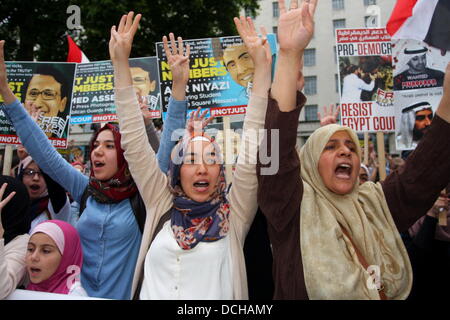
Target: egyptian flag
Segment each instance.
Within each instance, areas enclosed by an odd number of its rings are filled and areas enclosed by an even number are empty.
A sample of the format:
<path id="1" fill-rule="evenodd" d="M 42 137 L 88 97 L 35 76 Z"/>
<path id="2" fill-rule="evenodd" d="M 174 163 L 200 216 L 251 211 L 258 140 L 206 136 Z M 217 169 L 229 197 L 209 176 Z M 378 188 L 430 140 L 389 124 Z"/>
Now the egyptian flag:
<path id="1" fill-rule="evenodd" d="M 67 37 L 69 48 L 69 50 L 67 58 L 67 62 L 71 62 L 84 63 L 89 62 L 89 60 L 68 34 Z"/>
<path id="2" fill-rule="evenodd" d="M 398 0 L 387 24 L 386 29 L 393 39 L 411 39 L 423 41 L 436 48 L 443 50 L 450 50 L 450 0 Z"/>

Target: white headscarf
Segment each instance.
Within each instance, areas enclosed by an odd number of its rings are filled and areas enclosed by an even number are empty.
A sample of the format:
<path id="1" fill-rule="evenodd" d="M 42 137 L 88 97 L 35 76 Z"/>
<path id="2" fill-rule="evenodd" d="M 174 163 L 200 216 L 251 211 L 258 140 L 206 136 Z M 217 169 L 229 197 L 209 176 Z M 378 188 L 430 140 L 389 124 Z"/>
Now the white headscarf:
<path id="1" fill-rule="evenodd" d="M 407 107 L 402 110 L 401 119 L 401 123 L 399 129 L 399 133 L 397 137 L 398 143 L 397 147 L 401 149 L 412 149 L 417 145 L 413 140 L 413 132 L 415 124 L 416 112 L 426 109 L 433 108 L 428 102 L 420 102 Z"/>
<path id="2" fill-rule="evenodd" d="M 401 45 L 397 54 L 397 61 L 394 76 L 395 76 L 409 69 L 410 68 L 408 64 L 410 60 L 416 56 L 420 56 L 426 54 L 427 61 L 426 68 L 432 64 L 431 57 L 428 53 L 428 48 L 417 41 L 410 40 L 405 42 L 406 41 L 397 42 L 396 45 Z"/>
<path id="3" fill-rule="evenodd" d="M 333 124 L 322 127 L 314 132 L 300 151 L 301 175 L 304 185 L 300 222 L 301 246 L 306 288 L 310 299 L 381 299 L 375 286 L 370 286 L 372 279 L 361 264 L 349 239 L 343 234 L 342 227 L 346 229 L 355 244 L 369 265 L 379 267 L 385 294 L 390 299 L 405 299 L 410 292 L 412 281 L 412 272 L 408 255 L 390 213 L 381 185 L 367 182 L 360 186 L 357 182 L 349 194 L 339 195 L 332 192 L 325 186 L 318 170 L 319 159 L 326 144 L 336 131 L 346 131 L 357 146 L 357 155 L 362 155 L 356 134 L 349 128 Z"/>

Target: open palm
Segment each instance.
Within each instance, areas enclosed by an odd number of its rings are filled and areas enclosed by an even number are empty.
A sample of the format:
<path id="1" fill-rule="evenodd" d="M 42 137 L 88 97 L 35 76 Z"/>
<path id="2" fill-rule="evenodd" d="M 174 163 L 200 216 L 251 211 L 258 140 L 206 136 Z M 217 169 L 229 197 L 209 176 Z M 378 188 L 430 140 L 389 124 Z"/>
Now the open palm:
<path id="1" fill-rule="evenodd" d="M 335 104 L 331 104 L 329 109 L 329 111 L 325 105 L 324 110 L 323 114 L 322 115 L 319 111 L 318 113 L 318 117 L 320 121 L 320 126 L 324 126 L 330 124 L 336 124 L 337 122 L 337 118 L 339 114 L 340 107 L 339 106 L 335 108 Z"/>
<path id="2" fill-rule="evenodd" d="M 299 9 L 298 6 L 298 0 L 291 0 L 290 10 L 286 10 L 285 4 L 285 0 L 279 0 L 280 15 L 278 25 L 278 39 L 281 50 L 297 53 L 299 53 L 305 49 L 309 43 L 313 35 L 314 29 L 314 21 L 313 16 L 316 8 L 317 0 L 304 1 Z"/>
<path id="3" fill-rule="evenodd" d="M 116 26 L 111 27 L 111 36 L 109 44 L 109 49 L 110 57 L 112 61 L 128 59 L 130 55 L 131 50 L 134 36 L 138 28 L 141 17 L 139 13 L 133 20 L 134 14 L 133 12 L 129 12 L 128 15 L 123 15 L 120 21 L 119 26 L 116 31 Z"/>
<path id="4" fill-rule="evenodd" d="M 270 47 L 267 41 L 267 33 L 264 27 L 261 28 L 262 37 L 259 37 L 256 31 L 256 29 L 251 18 L 249 17 L 245 18 L 241 15 L 240 19 L 234 17 L 234 22 L 236 26 L 238 32 L 255 64 L 268 64 L 270 65 L 272 57 L 271 54 Z"/>
<path id="5" fill-rule="evenodd" d="M 184 49 L 183 39 L 179 36 L 176 43 L 175 38 L 173 33 L 169 33 L 170 43 L 170 47 L 166 36 L 163 37 L 163 44 L 168 63 L 173 77 L 173 81 L 176 82 L 187 83 L 189 79 L 189 66 L 190 46 L 186 44 L 186 52 Z"/>
<path id="6" fill-rule="evenodd" d="M 190 113 L 190 115 L 186 123 L 186 129 L 188 136 L 193 136 L 194 134 L 198 134 L 202 133 L 203 129 L 210 123 L 211 123 L 214 118 L 214 116 L 213 116 L 206 118 L 206 113 L 207 115 L 208 110 L 204 110 L 200 115 L 201 108 L 199 106 L 198 109 Z"/>
<path id="7" fill-rule="evenodd" d="M 3 196 L 8 184 L 4 182 L 0 188 L 0 214 L 3 209 L 9 202 L 16 193 L 15 191 L 10 192 L 10 193 L 7 197 L 3 199 Z"/>

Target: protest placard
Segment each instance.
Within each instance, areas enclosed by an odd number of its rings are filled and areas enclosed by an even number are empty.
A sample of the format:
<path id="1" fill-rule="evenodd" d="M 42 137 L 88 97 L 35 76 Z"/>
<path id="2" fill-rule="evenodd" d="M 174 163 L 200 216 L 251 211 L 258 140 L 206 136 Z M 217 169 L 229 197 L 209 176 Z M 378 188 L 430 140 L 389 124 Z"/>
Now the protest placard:
<path id="1" fill-rule="evenodd" d="M 111 61 L 98 61 L 100 62 L 82 63 L 77 65 L 74 88 L 71 124 L 77 124 L 96 123 L 117 121 L 116 109 L 114 103 L 114 73 Z M 143 102 L 148 106 L 150 114 L 149 118 L 161 118 L 161 105 L 158 67 L 156 57 L 146 57 L 142 58 L 135 58 L 129 59 L 131 73 L 136 94 L 142 97 Z"/>
<path id="2" fill-rule="evenodd" d="M 392 51 L 390 37 L 384 28 L 364 28 L 360 29 L 336 29 L 336 51 L 338 60 L 341 124 L 349 127 L 358 132 L 391 132 L 395 130 L 395 124 L 393 102 Z"/>
<path id="3" fill-rule="evenodd" d="M 200 107 L 204 109 L 210 109 L 212 116 L 224 116 L 245 113 L 253 78 L 254 68 L 253 62 L 241 38 L 237 36 L 232 37 L 210 38 L 183 41 L 185 46 L 189 44 L 191 49 L 190 62 L 190 77 L 187 87 L 187 97 L 189 104 L 189 109 L 196 109 Z M 159 65 L 163 111 L 166 112 L 171 91 L 172 76 L 163 47 L 163 42 L 156 43 L 156 49 Z M 274 57 L 276 51 L 276 39 L 274 34 L 269 34 L 268 39 Z"/>
<path id="4" fill-rule="evenodd" d="M 38 124 L 51 141 L 56 148 L 67 148 L 68 126 L 72 100 L 72 90 L 76 64 L 72 63 L 42 62 L 6 62 L 9 86 L 13 92 L 29 112 L 34 109 L 36 111 L 34 116 Z M 20 141 L 16 134 L 14 128 L 7 119 L 4 113 L 0 111 L 0 143 L 5 144 L 20 144 Z"/>
<path id="5" fill-rule="evenodd" d="M 431 47 L 422 41 L 405 39 L 395 39 L 393 43 L 394 89 L 395 98 L 394 103 L 396 123 L 396 146 L 398 150 L 410 150 L 414 149 L 430 125 L 443 93 L 442 87 L 446 65 L 450 60 L 450 54 L 442 54 L 441 50 Z"/>

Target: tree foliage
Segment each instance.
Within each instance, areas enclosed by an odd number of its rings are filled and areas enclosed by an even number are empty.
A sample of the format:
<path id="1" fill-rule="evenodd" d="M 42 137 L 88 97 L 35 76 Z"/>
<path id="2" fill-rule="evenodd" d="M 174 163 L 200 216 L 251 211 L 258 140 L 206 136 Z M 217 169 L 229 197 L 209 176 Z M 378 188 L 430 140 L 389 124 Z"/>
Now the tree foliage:
<path id="1" fill-rule="evenodd" d="M 39 1 L 23 0 L 1 0 L 0 7 L 0 39 L 6 40 L 5 50 L 6 60 L 27 61 L 35 59 L 39 61 L 66 61 L 68 48 L 65 36 L 67 31 L 82 49 L 91 61 L 108 60 L 108 44 L 111 26 L 118 23 L 122 14 L 126 13 L 130 10 L 143 15 L 139 30 L 136 36 L 132 53 L 134 57 L 155 55 L 155 43 L 161 41 L 162 36 L 171 32 L 186 39 L 192 39 L 219 36 L 237 35 L 232 18 L 238 16 L 241 9 L 246 9 L 254 15 L 258 7 L 258 0 L 192 0 L 188 1 L 174 0 L 153 0 L 149 1 L 139 0 L 71 0 L 43 0 Z M 67 30 L 66 22 L 70 15 L 66 12 L 69 5 L 78 5 L 81 10 L 81 30 Z"/>

